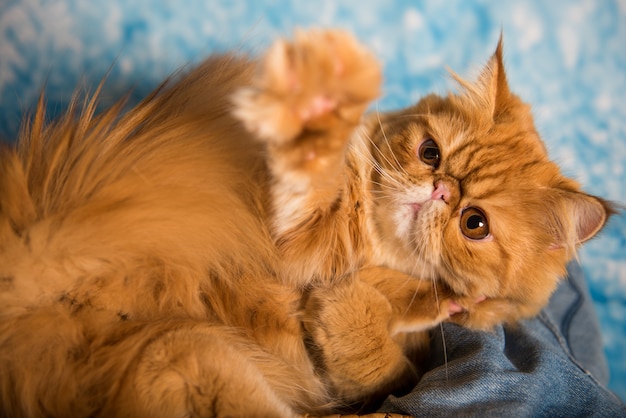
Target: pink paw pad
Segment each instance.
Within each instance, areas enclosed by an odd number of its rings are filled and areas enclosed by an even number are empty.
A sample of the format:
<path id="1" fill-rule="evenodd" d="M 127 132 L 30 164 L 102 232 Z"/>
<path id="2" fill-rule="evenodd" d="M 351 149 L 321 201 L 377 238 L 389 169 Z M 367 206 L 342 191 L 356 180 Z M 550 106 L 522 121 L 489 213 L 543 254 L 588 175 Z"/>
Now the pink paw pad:
<path id="1" fill-rule="evenodd" d="M 461 313 L 466 311 L 466 309 L 454 301 L 450 301 L 450 304 L 448 308 L 448 312 L 450 316 L 452 316 L 458 313 Z M 487 296 L 478 296 L 474 301 L 475 304 L 479 304 L 487 300 Z"/>
<path id="2" fill-rule="evenodd" d="M 462 306 L 451 300 L 448 308 L 448 312 L 450 316 L 452 316 L 458 313 L 464 312 L 465 310 Z"/>
<path id="3" fill-rule="evenodd" d="M 329 112 L 334 109 L 337 105 L 336 101 L 328 97 L 320 95 L 313 98 L 308 107 L 299 110 L 299 115 L 302 120 L 309 120 Z"/>

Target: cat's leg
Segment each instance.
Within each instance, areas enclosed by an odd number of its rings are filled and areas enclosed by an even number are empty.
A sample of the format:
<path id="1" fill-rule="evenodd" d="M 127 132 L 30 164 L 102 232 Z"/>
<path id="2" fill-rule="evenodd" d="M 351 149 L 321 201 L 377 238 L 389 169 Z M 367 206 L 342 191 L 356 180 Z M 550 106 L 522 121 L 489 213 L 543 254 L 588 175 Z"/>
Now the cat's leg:
<path id="1" fill-rule="evenodd" d="M 0 369 L 0 417 L 108 417 L 157 418 L 233 416 L 284 417 L 300 416 L 297 411 L 308 411 L 328 399 L 319 379 L 305 367 L 300 367 L 264 350 L 249 337 L 232 329 L 202 321 L 174 320 L 144 322 L 128 320 L 120 321 L 115 313 L 83 307 L 72 314 L 58 305 L 47 308 L 34 309 L 14 317 L 4 316 L 0 328 Z"/>
<path id="2" fill-rule="evenodd" d="M 269 170 L 272 176 L 271 187 L 272 234 L 289 266 L 302 269 L 293 273 L 290 279 L 299 284 L 313 276 L 327 278 L 340 275 L 349 269 L 353 244 L 348 224 L 353 214 L 355 202 L 351 194 L 351 180 L 345 157 L 348 142 L 369 103 L 380 93 L 381 69 L 375 58 L 347 32 L 311 30 L 297 32 L 293 41 L 280 40 L 273 44 L 259 64 L 259 71 L 252 85 L 238 91 L 234 96 L 235 114 L 255 136 L 267 144 Z"/>
<path id="3" fill-rule="evenodd" d="M 427 352 L 429 340 L 426 332 L 461 309 L 444 289 L 438 289 L 430 283 L 421 281 L 396 271 L 378 267 L 361 270 L 350 281 L 327 288 L 318 288 L 311 291 L 304 308 L 303 326 L 308 336 L 314 360 L 334 391 L 335 397 L 348 403 L 366 400 L 374 402 L 396 390 L 408 389 L 414 385 L 419 373 L 414 362 Z"/>
<path id="4" fill-rule="evenodd" d="M 295 409 L 306 410 L 310 400 L 326 399 L 324 393 L 315 393 L 314 376 L 306 376 L 302 371 L 264 350 L 247 337 L 227 328 L 198 323 L 182 323 L 174 321 L 170 324 L 153 324 L 137 335 L 128 338 L 143 346 L 141 352 L 130 365 L 117 391 L 117 397 L 106 407 L 102 416 L 139 417 L 213 417 L 230 416 L 289 417 L 302 416 Z"/>
<path id="5" fill-rule="evenodd" d="M 390 332 L 395 335 L 429 328 L 444 320 L 457 323 L 473 329 L 486 330 L 492 329 L 495 325 L 514 322 L 520 319 L 534 316 L 547 304 L 548 300 L 542 300 L 538 303 L 532 304 L 525 300 L 517 300 L 510 298 L 488 298 L 477 296 L 462 296 L 455 294 L 446 286 L 439 282 L 422 281 L 393 270 L 377 267 L 360 270 L 359 278 L 373 286 L 389 300 L 393 308 Z M 437 307 L 436 311 L 431 310 L 433 306 Z"/>
<path id="6" fill-rule="evenodd" d="M 392 315 L 390 320 L 389 331 L 394 336 L 400 334 L 427 330 L 437 325 L 443 321 L 462 312 L 464 308 L 457 303 L 452 292 L 441 283 L 425 280 L 420 280 L 398 271 L 382 267 L 371 267 L 360 270 L 358 274 L 359 279 L 373 287 L 388 300 L 392 308 Z"/>

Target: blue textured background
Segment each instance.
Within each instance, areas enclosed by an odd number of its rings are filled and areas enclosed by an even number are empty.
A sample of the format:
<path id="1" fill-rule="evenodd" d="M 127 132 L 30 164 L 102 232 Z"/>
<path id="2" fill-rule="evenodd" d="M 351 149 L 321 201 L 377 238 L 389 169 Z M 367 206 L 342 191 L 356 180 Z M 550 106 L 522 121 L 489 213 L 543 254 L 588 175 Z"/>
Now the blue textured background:
<path id="1" fill-rule="evenodd" d="M 566 173 L 578 179 L 589 192 L 616 201 L 626 201 L 626 1 L 564 0 L 506 1 L 345 1 L 335 0 L 291 2 L 284 0 L 239 1 L 233 0 L 152 1 L 0 0 L 0 138 L 14 139 L 22 113 L 32 108 L 42 87 L 46 84 L 51 111 L 60 112 L 77 85 L 94 86 L 110 70 L 104 101 L 109 103 L 133 88 L 139 98 L 181 65 L 198 61 L 212 51 L 239 48 L 257 53 L 277 36 L 291 33 L 294 27 L 318 25 L 344 27 L 353 31 L 378 54 L 385 64 L 385 97 L 377 103 L 380 110 L 410 104 L 428 91 L 443 93 L 454 86 L 444 69 L 446 65 L 463 75 L 474 75 L 494 50 L 501 28 L 505 38 L 505 59 L 512 88 L 533 106 L 537 125 L 552 154 Z M 604 344 L 612 376 L 610 387 L 626 400 L 626 214 L 614 217 L 601 236 L 585 246 L 581 258 L 602 326 Z"/>

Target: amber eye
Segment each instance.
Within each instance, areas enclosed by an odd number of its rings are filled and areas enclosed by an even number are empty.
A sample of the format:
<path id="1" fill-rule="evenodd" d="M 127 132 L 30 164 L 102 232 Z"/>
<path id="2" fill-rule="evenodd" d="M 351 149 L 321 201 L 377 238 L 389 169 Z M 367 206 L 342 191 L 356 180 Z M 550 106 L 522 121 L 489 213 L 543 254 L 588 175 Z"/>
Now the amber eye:
<path id="1" fill-rule="evenodd" d="M 480 209 L 473 207 L 468 207 L 462 211 L 460 225 L 463 235 L 468 238 L 474 240 L 481 240 L 487 237 L 490 233 L 487 219 L 484 213 Z"/>
<path id="2" fill-rule="evenodd" d="M 418 151 L 418 155 L 421 161 L 430 166 L 436 169 L 439 165 L 440 161 L 440 151 L 438 146 L 433 139 L 430 138 L 423 141 L 419 147 Z"/>

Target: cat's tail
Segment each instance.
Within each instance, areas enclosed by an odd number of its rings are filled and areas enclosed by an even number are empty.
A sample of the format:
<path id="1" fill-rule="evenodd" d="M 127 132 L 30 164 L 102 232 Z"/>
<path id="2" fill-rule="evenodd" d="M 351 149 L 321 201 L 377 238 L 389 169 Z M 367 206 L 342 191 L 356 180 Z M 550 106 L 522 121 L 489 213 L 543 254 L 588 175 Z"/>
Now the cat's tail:
<path id="1" fill-rule="evenodd" d="M 7 247 L 9 242 L 20 237 L 20 232 L 36 218 L 35 205 L 29 193 L 28 188 L 27 179 L 16 152 L 6 145 L 2 144 L 0 147 L 0 251 Z M 7 286 L 9 281 L 9 277 L 3 277 L 0 282 Z"/>
<path id="2" fill-rule="evenodd" d="M 76 96 L 65 115 L 47 124 L 43 97 L 33 117 L 23 128 L 14 147 L 4 146 L 0 152 L 0 313 L 7 313 L 11 306 L 21 309 L 29 304 L 62 298 L 65 292 L 76 288 L 77 282 L 115 275 L 128 275 L 157 268 L 194 270 L 205 275 L 209 270 L 218 273 L 224 260 L 239 260 L 238 269 L 264 266 L 275 254 L 261 219 L 261 211 L 254 179 L 261 176 L 254 146 L 233 138 L 245 138 L 242 127 L 228 117 L 227 94 L 240 79 L 242 63 L 227 57 L 206 64 L 176 83 L 167 84 L 129 111 L 121 112 L 126 104 L 122 101 L 102 113 L 96 114 L 98 94 L 84 100 Z M 180 291 L 191 298 L 193 283 L 188 283 L 188 289 Z M 213 71 L 220 72 L 214 78 L 207 74 Z M 159 276 L 170 277 L 173 273 L 163 273 Z"/>
<path id="3" fill-rule="evenodd" d="M 97 100 L 97 92 L 91 100 L 84 103 L 79 111 L 79 96 L 75 96 L 66 114 L 53 123 L 46 123 L 46 108 L 43 93 L 32 118 L 25 120 L 15 145 L 0 144 L 0 302 L 3 314 L 10 312 L 10 307 L 23 307 L 46 296 L 58 295 L 60 290 L 69 288 L 68 281 L 75 277 L 77 272 L 73 265 L 78 251 L 68 251 L 77 242 L 80 222 L 75 216 L 98 188 L 104 177 L 97 178 L 90 175 L 99 160 L 107 156 L 102 144 L 87 140 L 99 130 L 101 134 L 106 134 L 123 105 L 123 101 L 98 117 L 94 116 Z M 95 232 L 83 224 L 83 237 Z"/>

